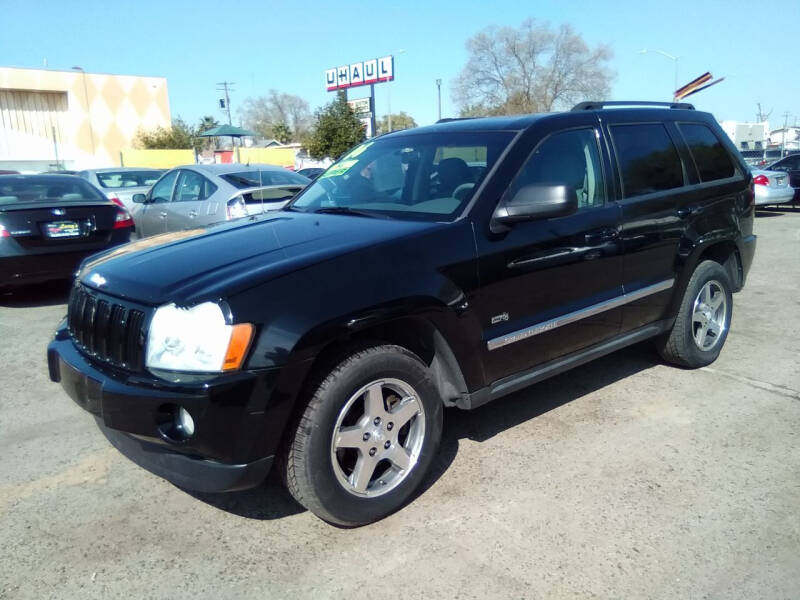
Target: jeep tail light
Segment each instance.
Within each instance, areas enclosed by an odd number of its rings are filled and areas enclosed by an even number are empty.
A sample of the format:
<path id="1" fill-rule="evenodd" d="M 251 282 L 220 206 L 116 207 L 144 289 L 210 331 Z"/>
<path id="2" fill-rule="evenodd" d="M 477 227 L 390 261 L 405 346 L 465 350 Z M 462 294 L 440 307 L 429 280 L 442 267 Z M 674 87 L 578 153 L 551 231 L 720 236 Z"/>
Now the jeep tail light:
<path id="1" fill-rule="evenodd" d="M 760 174 L 753 178 L 753 183 L 757 185 L 769 186 L 769 181 L 768 177 L 762 174 Z"/>
<path id="2" fill-rule="evenodd" d="M 0 224 L 0 238 L 10 237 L 10 233 L 9 232 L 4 226 Z"/>
<path id="3" fill-rule="evenodd" d="M 227 206 L 227 219 L 230 220 L 248 216 L 246 205 L 242 197 L 239 196 L 228 201 Z"/>
<path id="4" fill-rule="evenodd" d="M 130 228 L 134 226 L 133 220 L 129 212 L 123 207 L 118 208 L 113 227 L 115 229 Z"/>

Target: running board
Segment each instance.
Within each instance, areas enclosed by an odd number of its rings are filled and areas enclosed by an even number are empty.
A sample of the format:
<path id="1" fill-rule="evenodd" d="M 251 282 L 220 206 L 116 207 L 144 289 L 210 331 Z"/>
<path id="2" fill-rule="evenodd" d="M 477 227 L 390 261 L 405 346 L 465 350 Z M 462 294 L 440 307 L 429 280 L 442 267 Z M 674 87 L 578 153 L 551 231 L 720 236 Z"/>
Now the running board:
<path id="1" fill-rule="evenodd" d="M 461 398 L 457 403 L 457 407 L 470 410 L 576 367 L 633 344 L 646 340 L 666 331 L 672 325 L 672 320 L 668 319 L 650 324 L 564 357 L 560 357 L 526 371 L 506 377 Z"/>

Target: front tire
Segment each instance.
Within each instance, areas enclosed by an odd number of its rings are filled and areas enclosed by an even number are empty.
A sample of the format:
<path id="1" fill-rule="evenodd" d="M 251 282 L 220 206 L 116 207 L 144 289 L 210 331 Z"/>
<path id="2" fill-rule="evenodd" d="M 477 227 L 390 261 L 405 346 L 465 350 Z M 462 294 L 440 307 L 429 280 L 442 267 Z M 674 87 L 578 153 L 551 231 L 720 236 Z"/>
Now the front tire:
<path id="1" fill-rule="evenodd" d="M 441 400 L 428 368 L 417 356 L 402 347 L 391 345 L 375 345 L 348 355 L 327 372 L 319 373 L 305 408 L 289 438 L 284 458 L 284 476 L 290 493 L 302 505 L 324 520 L 338 525 L 357 526 L 378 520 L 400 508 L 421 484 L 437 452 L 441 437 L 443 408 Z"/>
<path id="2" fill-rule="evenodd" d="M 715 361 L 719 355 L 726 340 L 732 318 L 733 302 L 732 287 L 728 273 L 723 266 L 714 261 L 706 260 L 698 265 L 689 281 L 675 322 L 671 331 L 658 339 L 658 350 L 662 357 L 669 362 L 689 368 L 697 368 L 705 366 Z"/>

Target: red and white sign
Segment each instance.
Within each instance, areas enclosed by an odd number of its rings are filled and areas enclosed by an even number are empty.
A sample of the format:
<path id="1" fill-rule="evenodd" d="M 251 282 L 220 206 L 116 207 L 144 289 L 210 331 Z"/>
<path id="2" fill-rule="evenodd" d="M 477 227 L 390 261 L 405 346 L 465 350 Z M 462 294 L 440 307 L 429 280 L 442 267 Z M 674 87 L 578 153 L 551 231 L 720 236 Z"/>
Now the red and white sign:
<path id="1" fill-rule="evenodd" d="M 390 81 L 394 80 L 393 61 L 393 55 L 351 64 L 325 70 L 325 76 L 326 90 L 332 91 L 365 85 Z"/>

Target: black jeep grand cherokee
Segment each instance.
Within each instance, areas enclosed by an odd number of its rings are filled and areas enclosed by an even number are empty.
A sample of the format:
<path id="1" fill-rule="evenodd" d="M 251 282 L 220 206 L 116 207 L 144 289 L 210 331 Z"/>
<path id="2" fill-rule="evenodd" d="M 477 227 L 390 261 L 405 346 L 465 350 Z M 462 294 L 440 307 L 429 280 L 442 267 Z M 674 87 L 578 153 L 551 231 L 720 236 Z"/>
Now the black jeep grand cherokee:
<path id="1" fill-rule="evenodd" d="M 422 482 L 438 449 L 445 406 L 472 408 L 627 345 L 653 337 L 665 360 L 689 368 L 710 364 L 720 353 L 731 323 L 733 294 L 743 286 L 754 252 L 752 183 L 750 172 L 711 115 L 684 104 L 642 108 L 585 103 L 566 113 L 449 121 L 384 136 L 354 148 L 282 211 L 210 228 L 168 234 L 115 249 L 84 263 L 72 292 L 66 318 L 47 351 L 51 378 L 92 415 L 112 444 L 137 463 L 180 486 L 205 491 L 235 490 L 257 485 L 276 461 L 296 501 L 331 523 L 353 525 L 371 522 L 399 508 Z"/>

